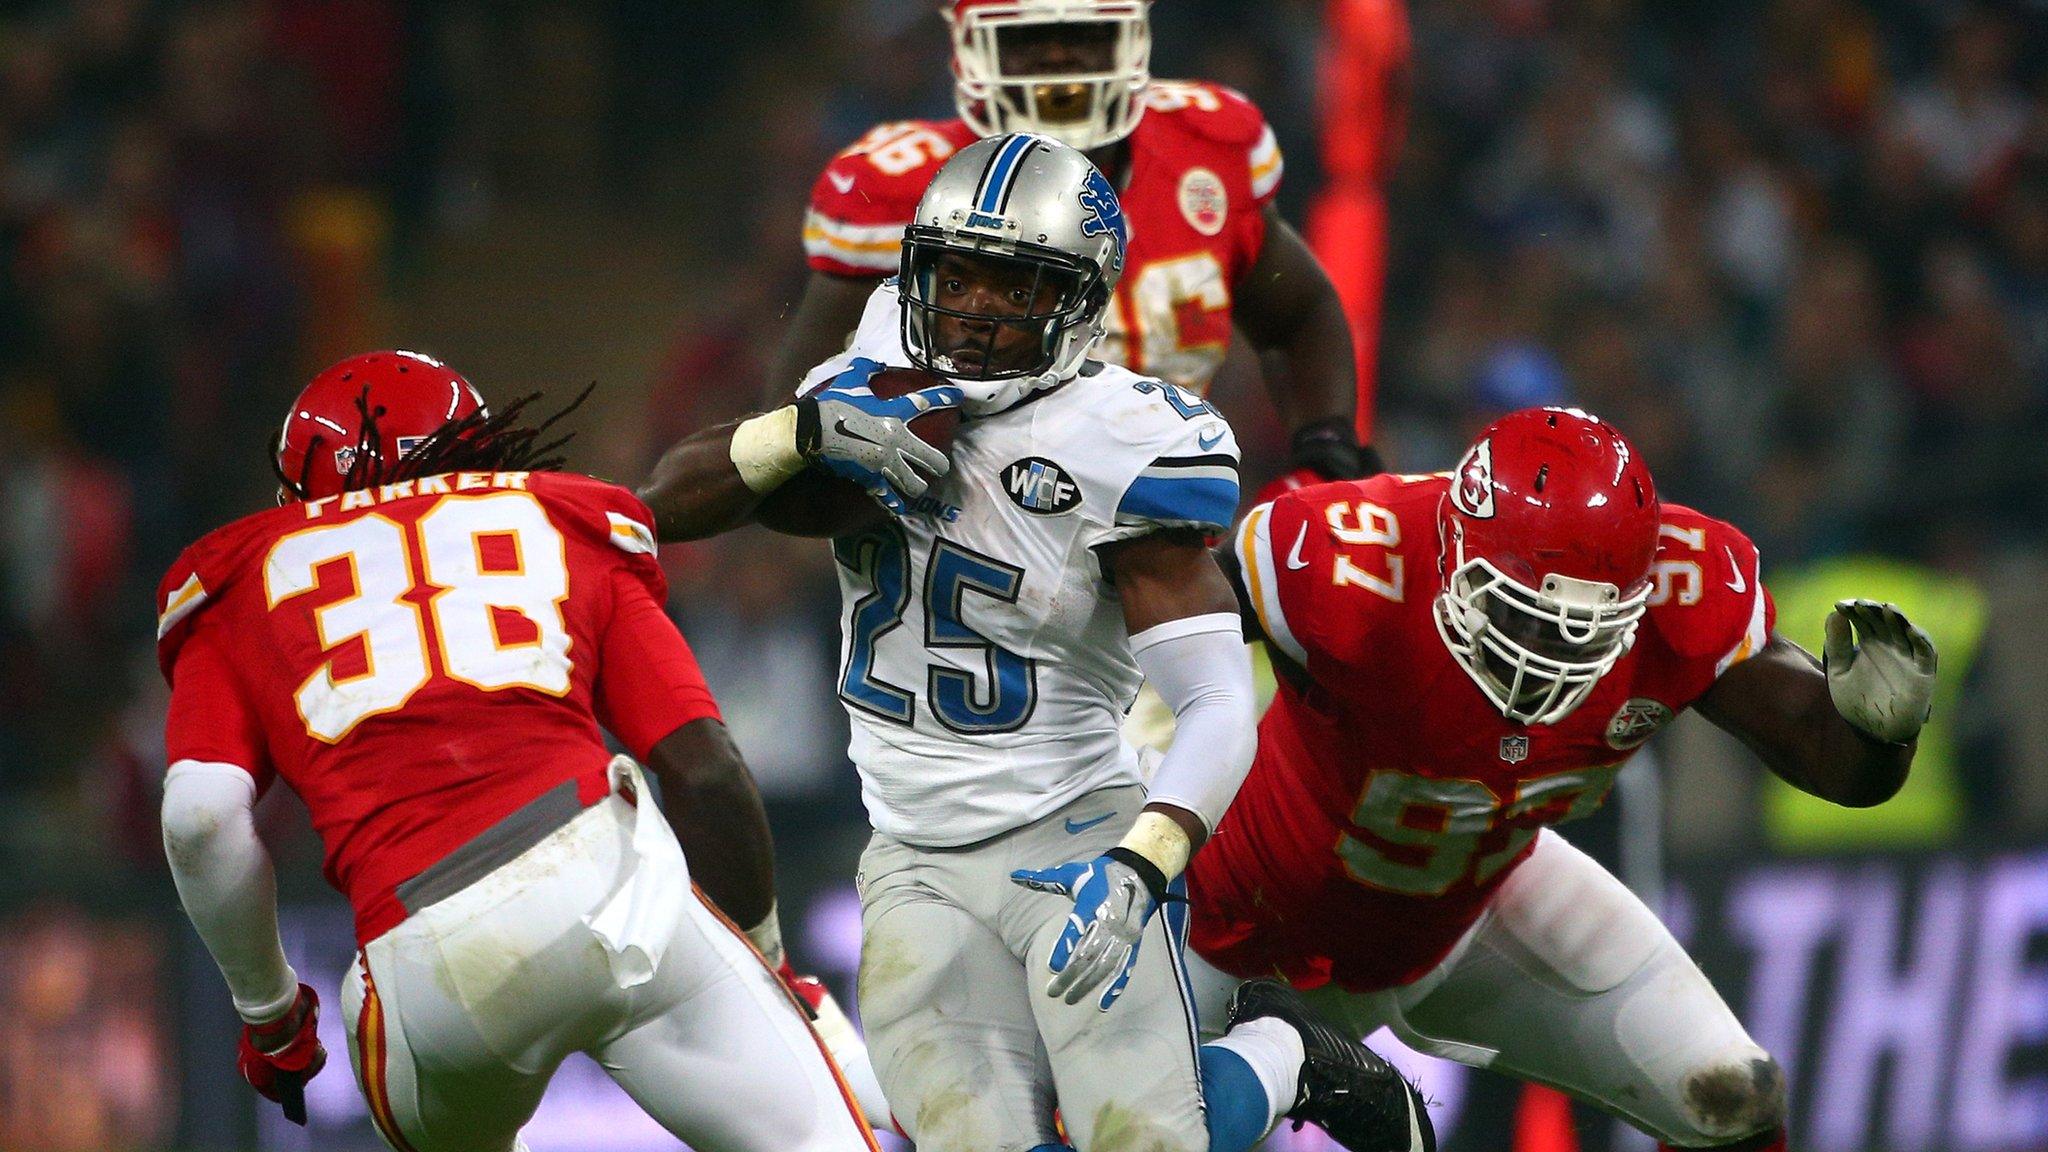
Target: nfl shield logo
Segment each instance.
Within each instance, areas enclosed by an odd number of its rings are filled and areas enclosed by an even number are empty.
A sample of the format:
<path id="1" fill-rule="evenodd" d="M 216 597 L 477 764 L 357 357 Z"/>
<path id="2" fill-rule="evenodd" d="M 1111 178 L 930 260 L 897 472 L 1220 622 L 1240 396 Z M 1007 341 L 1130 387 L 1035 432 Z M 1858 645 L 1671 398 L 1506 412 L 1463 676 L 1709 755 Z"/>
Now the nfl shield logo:
<path id="1" fill-rule="evenodd" d="M 1527 759 L 1530 748 L 1530 738 L 1525 735 L 1510 735 L 1501 738 L 1499 744 L 1499 757 L 1505 762 L 1511 764 L 1519 763 Z"/>

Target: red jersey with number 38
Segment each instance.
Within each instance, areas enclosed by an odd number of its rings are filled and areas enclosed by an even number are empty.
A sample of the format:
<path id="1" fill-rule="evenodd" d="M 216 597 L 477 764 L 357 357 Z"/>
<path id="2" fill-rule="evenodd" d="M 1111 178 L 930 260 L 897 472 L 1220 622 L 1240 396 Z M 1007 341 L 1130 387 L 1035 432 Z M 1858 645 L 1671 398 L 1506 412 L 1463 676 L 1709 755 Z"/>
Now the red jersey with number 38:
<path id="1" fill-rule="evenodd" d="M 1306 691 L 1286 681 L 1261 723 L 1255 764 L 1218 829 L 1189 869 L 1193 945 L 1206 960 L 1241 977 L 1280 974 L 1299 985 L 1366 991 L 1409 983 L 1441 962 L 1531 846 L 1540 827 L 1588 814 L 1601 803 L 1623 761 L 1731 666 L 1763 647 L 1775 617 L 1752 543 L 1732 525 L 1665 503 L 1653 594 L 1632 646 L 1580 707 L 1557 724 L 1531 727 L 1504 719 L 1452 657 L 1436 630 L 1434 602 L 1441 588 L 1437 518 L 1448 477 L 1384 475 L 1297 490 L 1250 512 L 1235 538 L 1245 585 L 1269 642 L 1308 671 Z"/>
<path id="2" fill-rule="evenodd" d="M 1255 105 L 1230 88 L 1204 82 L 1154 80 L 1142 94 L 1146 111 L 1130 136 L 1130 177 L 1118 195 L 1131 231 L 1126 266 L 1106 316 L 1107 332 L 1097 357 L 1202 393 L 1222 364 L 1231 337 L 1232 289 L 1256 260 L 1266 237 L 1264 211 L 1280 185 L 1283 163 L 1276 139 Z M 962 120 L 904 121 L 878 125 L 831 161 L 815 182 L 803 239 L 810 266 L 816 271 L 851 277 L 893 276 L 899 268 L 900 238 L 928 184 L 947 159 L 978 137 Z"/>
<path id="3" fill-rule="evenodd" d="M 304 800 L 325 846 L 325 875 L 352 900 L 359 940 L 367 943 L 405 918 L 394 889 L 545 791 L 573 778 L 586 805 L 605 795 L 608 755 L 600 723 L 637 756 L 684 724 L 717 712 L 689 649 L 662 610 L 665 587 L 647 509 L 625 489 L 569 473 L 449 473 L 267 510 L 218 529 L 181 554 L 159 590 L 159 662 L 173 689 L 167 727 L 167 763 L 190 760 L 237 765 L 264 787 L 279 776 Z"/>

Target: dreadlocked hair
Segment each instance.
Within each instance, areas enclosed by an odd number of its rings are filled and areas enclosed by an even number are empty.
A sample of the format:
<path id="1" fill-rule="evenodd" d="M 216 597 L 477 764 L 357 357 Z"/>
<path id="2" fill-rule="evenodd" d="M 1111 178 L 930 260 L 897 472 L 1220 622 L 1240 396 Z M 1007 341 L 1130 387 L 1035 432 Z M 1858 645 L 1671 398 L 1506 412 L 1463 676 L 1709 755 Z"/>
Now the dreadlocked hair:
<path id="1" fill-rule="evenodd" d="M 367 385 L 355 400 L 361 420 L 357 444 L 343 482 L 343 490 L 354 490 L 454 471 L 557 471 L 567 462 L 559 452 L 575 437 L 572 431 L 543 441 L 542 437 L 585 402 L 597 386 L 593 380 L 567 404 L 535 426 L 521 427 L 518 421 L 544 393 L 533 392 L 505 404 L 495 412 L 481 409 L 459 419 L 447 422 L 398 459 L 387 463 L 376 449 L 381 440 L 376 422 L 387 409 L 369 404 Z M 284 488 L 304 500 L 310 468 L 322 438 L 316 435 L 310 443 L 298 477 L 287 476 L 273 454 L 272 471 Z"/>

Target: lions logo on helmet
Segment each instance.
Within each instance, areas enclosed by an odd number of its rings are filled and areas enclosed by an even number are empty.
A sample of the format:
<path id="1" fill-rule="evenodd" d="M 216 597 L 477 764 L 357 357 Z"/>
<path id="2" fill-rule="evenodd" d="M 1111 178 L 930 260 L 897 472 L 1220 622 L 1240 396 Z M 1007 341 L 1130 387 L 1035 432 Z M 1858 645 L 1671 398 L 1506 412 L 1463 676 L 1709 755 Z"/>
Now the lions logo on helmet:
<path id="1" fill-rule="evenodd" d="M 1082 235 L 1091 236 L 1110 234 L 1115 236 L 1116 242 L 1113 258 L 1116 268 L 1121 269 L 1125 250 L 1128 245 L 1128 227 L 1118 199 L 1112 186 L 1103 174 L 1091 166 L 1087 180 L 1080 194 L 1080 203 L 1089 216 L 1081 222 Z"/>

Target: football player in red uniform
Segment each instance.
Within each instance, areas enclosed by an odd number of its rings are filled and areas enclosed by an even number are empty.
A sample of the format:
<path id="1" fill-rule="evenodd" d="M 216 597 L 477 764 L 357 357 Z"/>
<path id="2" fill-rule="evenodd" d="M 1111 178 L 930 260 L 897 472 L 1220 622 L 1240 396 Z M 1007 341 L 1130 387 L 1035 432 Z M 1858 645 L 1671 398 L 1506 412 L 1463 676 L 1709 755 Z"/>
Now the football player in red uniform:
<path id="1" fill-rule="evenodd" d="M 1343 304 L 1316 258 L 1272 204 L 1283 173 L 1281 150 L 1258 108 L 1234 90 L 1208 82 L 1153 80 L 1149 70 L 1149 0 L 947 0 L 942 10 L 952 38 L 957 119 L 879 124 L 833 159 L 815 181 L 802 238 L 812 272 L 768 387 L 778 404 L 807 370 L 843 349 L 878 281 L 898 271 L 900 240 L 926 187 L 947 158 L 979 137 L 1020 130 L 1045 135 L 1083 151 L 1115 185 L 1131 229 L 1126 269 L 1107 310 L 1098 357 L 1204 394 L 1223 361 L 1236 328 L 1271 365 L 1270 392 L 1291 438 L 1289 486 L 1377 472 L 1377 458 L 1358 444 L 1354 421 L 1358 398 L 1352 339 Z"/>
<path id="2" fill-rule="evenodd" d="M 517 426 L 523 401 L 493 416 L 466 379 L 427 356 L 382 351 L 351 358 L 317 376 L 291 407 L 277 451 L 281 503 L 209 534 L 179 557 L 159 592 L 159 661 L 171 687 L 163 816 L 166 847 L 183 905 L 223 972 L 245 1025 L 237 1064 L 249 1082 L 303 1124 L 303 1083 L 323 1066 L 315 997 L 286 962 L 276 930 L 272 865 L 251 823 L 255 800 L 279 778 L 303 799 L 326 848 L 325 875 L 353 904 L 360 951 L 343 987 L 351 1057 L 378 1131 L 397 1152 L 512 1149 L 560 1060 L 586 1050 L 664 1127 L 699 1147 L 855 1152 L 875 1144 L 803 1011 L 760 950 L 775 952 L 771 846 L 759 799 L 687 647 L 667 617 L 650 513 L 628 490 L 555 469 L 543 430 Z M 635 759 L 661 780 L 665 820 Z M 757 928 L 743 934 L 704 895 Z M 611 756 L 601 727 L 633 753 Z"/>
<path id="3" fill-rule="evenodd" d="M 1614 428 L 1572 409 L 1530 409 L 1487 427 L 1452 474 L 1384 476 L 1293 491 L 1247 514 L 1232 548 L 1248 626 L 1270 646 L 1282 687 L 1261 725 L 1255 767 L 1188 877 L 1195 950 L 1228 977 L 1282 976 L 1362 1035 L 1383 1024 L 1421 1051 L 1555 1086 L 1628 1120 L 1672 1147 L 1781 1149 L 1785 1111 L 1781 1076 L 1654 914 L 1607 872 L 1547 827 L 1597 808 L 1624 760 L 1688 706 L 1743 740 L 1781 778 L 1845 806 L 1877 805 L 1902 787 L 1931 698 L 1936 655 L 1928 637 L 1888 604 L 1847 600 L 1829 617 L 1824 664 L 1777 634 L 1755 547 L 1732 525 L 1658 499 L 1645 463 Z"/>

